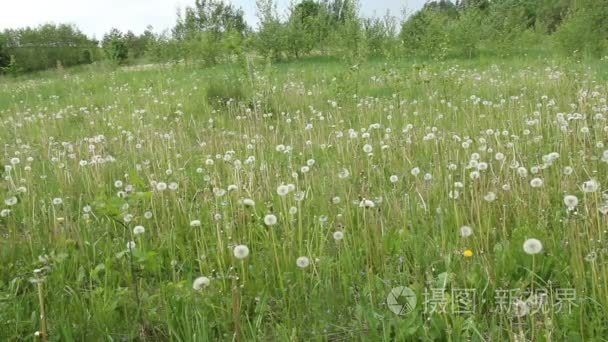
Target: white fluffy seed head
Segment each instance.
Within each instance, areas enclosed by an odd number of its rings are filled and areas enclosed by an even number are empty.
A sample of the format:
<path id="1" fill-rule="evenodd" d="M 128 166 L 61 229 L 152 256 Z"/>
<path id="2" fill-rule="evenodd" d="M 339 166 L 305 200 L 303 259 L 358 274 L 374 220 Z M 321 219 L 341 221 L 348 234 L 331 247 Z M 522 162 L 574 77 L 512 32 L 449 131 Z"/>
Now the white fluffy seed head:
<path id="1" fill-rule="evenodd" d="M 206 287 L 210 284 L 210 279 L 204 276 L 199 276 L 201 277 L 196 278 L 193 283 L 193 288 L 195 291 L 199 291 Z"/>
<path id="2" fill-rule="evenodd" d="M 145 228 L 143 226 L 139 225 L 133 228 L 133 234 L 135 235 L 139 235 L 144 233 L 145 232 Z"/>
<path id="3" fill-rule="evenodd" d="M 589 193 L 598 191 L 599 189 L 599 183 L 594 179 L 592 179 L 583 183 L 582 188 L 583 192 Z"/>
<path id="4" fill-rule="evenodd" d="M 534 188 L 538 188 L 543 186 L 543 180 L 540 178 L 534 178 L 530 181 L 530 185 Z"/>
<path id="5" fill-rule="evenodd" d="M 488 202 L 492 202 L 496 200 L 496 194 L 493 192 L 489 192 L 484 196 L 484 200 Z"/>
<path id="6" fill-rule="evenodd" d="M 520 177 L 526 177 L 528 173 L 527 169 L 525 167 L 521 167 L 521 166 L 517 168 L 517 172 Z"/>
<path id="7" fill-rule="evenodd" d="M 375 203 L 371 200 L 367 199 L 360 200 L 359 207 L 364 208 L 371 208 L 375 207 Z"/>
<path id="8" fill-rule="evenodd" d="M 264 218 L 264 223 L 268 226 L 272 226 L 276 224 L 278 220 L 277 221 L 277 217 L 273 214 L 267 214 Z"/>
<path id="9" fill-rule="evenodd" d="M 525 253 L 532 255 L 540 253 L 542 251 L 543 247 L 542 243 L 537 239 L 532 238 L 526 240 L 523 245 L 523 249 Z"/>
<path id="10" fill-rule="evenodd" d="M 255 206 L 255 204 L 254 200 L 253 200 L 249 198 L 246 198 L 242 200 L 242 204 L 245 206 L 251 207 Z"/>
<path id="11" fill-rule="evenodd" d="M 460 228 L 460 235 L 465 238 L 470 236 L 473 234 L 473 230 L 470 226 L 464 225 Z"/>
<path id="12" fill-rule="evenodd" d="M 578 199 L 576 196 L 572 195 L 566 195 L 564 198 L 564 203 L 568 209 L 569 210 L 573 210 L 578 204 Z"/>
<path id="13" fill-rule="evenodd" d="M 309 258 L 305 256 L 300 256 L 302 257 L 298 257 L 296 261 L 296 265 L 301 268 L 305 268 L 309 266 L 310 265 L 310 261 Z"/>
<path id="14" fill-rule="evenodd" d="M 238 259 L 245 259 L 249 254 L 249 248 L 245 245 L 236 245 L 238 246 L 234 247 L 233 252 L 234 256 Z"/>

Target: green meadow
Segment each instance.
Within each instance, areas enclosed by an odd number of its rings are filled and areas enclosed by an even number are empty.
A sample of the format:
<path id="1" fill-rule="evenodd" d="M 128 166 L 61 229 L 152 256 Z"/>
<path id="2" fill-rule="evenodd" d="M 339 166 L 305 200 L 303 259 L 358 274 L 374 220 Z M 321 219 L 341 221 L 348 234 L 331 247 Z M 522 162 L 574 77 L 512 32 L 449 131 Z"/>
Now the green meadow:
<path id="1" fill-rule="evenodd" d="M 0 340 L 11 341 L 49 340 L 54 341 L 415 341 L 600 341 L 608 335 L 608 189 L 608 60 L 578 62 L 568 59 L 527 58 L 429 61 L 375 59 L 355 65 L 336 59 L 318 57 L 273 64 L 254 59 L 242 64 L 227 64 L 205 68 L 184 64 L 153 65 L 143 69 L 84 66 L 0 79 L 0 137 L 2 158 L 0 194 Z"/>

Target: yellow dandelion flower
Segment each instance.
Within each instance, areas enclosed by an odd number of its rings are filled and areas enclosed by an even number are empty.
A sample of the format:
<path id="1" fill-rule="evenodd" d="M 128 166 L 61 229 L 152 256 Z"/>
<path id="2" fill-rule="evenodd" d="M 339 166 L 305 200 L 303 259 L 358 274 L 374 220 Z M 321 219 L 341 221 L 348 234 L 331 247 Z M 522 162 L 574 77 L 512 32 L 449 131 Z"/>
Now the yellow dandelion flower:
<path id="1" fill-rule="evenodd" d="M 465 249 L 463 253 L 463 256 L 466 257 L 472 257 L 473 255 L 473 251 L 470 249 Z"/>

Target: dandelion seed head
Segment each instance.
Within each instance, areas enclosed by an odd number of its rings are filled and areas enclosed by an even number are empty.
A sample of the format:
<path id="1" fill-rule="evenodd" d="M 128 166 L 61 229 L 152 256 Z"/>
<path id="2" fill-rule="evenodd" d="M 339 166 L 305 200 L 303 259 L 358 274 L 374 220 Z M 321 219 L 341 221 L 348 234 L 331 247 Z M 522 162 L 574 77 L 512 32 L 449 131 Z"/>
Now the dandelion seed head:
<path id="1" fill-rule="evenodd" d="M 592 180 L 587 181 L 582 184 L 582 191 L 586 193 L 590 193 L 598 191 L 600 186 L 598 182 L 594 179 L 590 179 Z"/>
<path id="2" fill-rule="evenodd" d="M 255 206 L 255 202 L 254 200 L 249 198 L 245 198 L 244 200 L 243 198 L 241 202 L 244 206 L 251 207 Z"/>
<path id="3" fill-rule="evenodd" d="M 542 187 L 543 185 L 543 180 L 540 178 L 533 178 L 530 182 L 531 187 L 536 188 Z"/>
<path id="4" fill-rule="evenodd" d="M 364 199 L 359 202 L 359 207 L 364 208 L 371 208 L 375 207 L 375 203 L 371 200 L 367 199 Z"/>
<path id="5" fill-rule="evenodd" d="M 542 251 L 543 247 L 543 246 L 540 240 L 534 238 L 530 238 L 525 241 L 523 245 L 523 249 L 525 253 L 532 255 L 540 253 Z"/>
<path id="6" fill-rule="evenodd" d="M 460 227 L 460 235 L 465 238 L 470 236 L 473 234 L 473 230 L 470 226 L 464 225 Z"/>
<path id="7" fill-rule="evenodd" d="M 234 256 L 238 259 L 246 259 L 249 254 L 249 248 L 245 245 L 238 245 L 234 247 L 233 252 Z"/>
<path id="8" fill-rule="evenodd" d="M 492 202 L 496 200 L 496 194 L 493 192 L 489 192 L 484 196 L 484 200 L 488 202 Z"/>
<path id="9" fill-rule="evenodd" d="M 339 173 L 338 175 L 340 179 L 344 179 L 349 177 L 350 173 L 348 170 L 349 169 L 343 168 Z"/>
<path id="10" fill-rule="evenodd" d="M 568 209 L 569 210 L 574 210 L 574 208 L 578 205 L 578 201 L 579 202 L 577 197 L 573 195 L 566 195 L 564 198 L 564 203 Z"/>
<path id="11" fill-rule="evenodd" d="M 273 214 L 267 214 L 264 218 L 264 223 L 268 226 L 272 226 L 276 224 L 277 224 L 277 217 Z"/>
<path id="12" fill-rule="evenodd" d="M 204 276 L 200 276 L 193 281 L 193 286 L 192 286 L 195 291 L 200 291 L 204 288 L 210 285 L 210 279 Z"/>
<path id="13" fill-rule="evenodd" d="M 133 234 L 136 235 L 140 235 L 144 233 L 145 232 L 145 228 L 143 226 L 139 225 L 133 228 Z"/>
<path id="14" fill-rule="evenodd" d="M 4 203 L 8 206 L 12 206 L 16 204 L 17 204 L 18 200 L 16 196 L 12 196 L 10 197 L 5 199 Z"/>
<path id="15" fill-rule="evenodd" d="M 306 268 L 310 265 L 310 261 L 308 257 L 304 256 L 303 256 L 296 258 L 296 265 L 300 268 Z"/>

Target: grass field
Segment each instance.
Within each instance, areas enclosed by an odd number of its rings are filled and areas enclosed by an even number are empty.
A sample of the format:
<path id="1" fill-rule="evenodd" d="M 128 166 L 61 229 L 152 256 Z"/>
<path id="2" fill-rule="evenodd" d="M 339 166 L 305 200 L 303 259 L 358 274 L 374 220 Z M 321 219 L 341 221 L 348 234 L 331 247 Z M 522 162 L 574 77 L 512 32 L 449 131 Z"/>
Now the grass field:
<path id="1" fill-rule="evenodd" d="M 0 79 L 0 137 L 3 163 L 0 196 L 0 340 L 18 341 L 39 338 L 55 341 L 204 341 L 208 340 L 265 341 L 439 340 L 444 341 L 600 341 L 608 336 L 608 191 L 608 61 L 582 62 L 531 60 L 414 63 L 377 61 L 354 66 L 331 60 L 312 60 L 286 64 L 196 69 L 185 66 L 139 70 L 66 70 L 49 72 L 29 79 Z"/>

